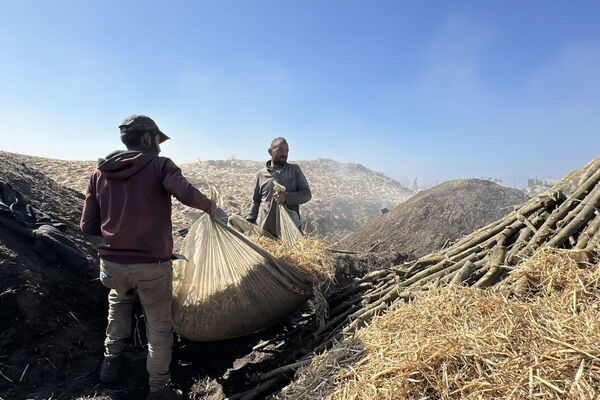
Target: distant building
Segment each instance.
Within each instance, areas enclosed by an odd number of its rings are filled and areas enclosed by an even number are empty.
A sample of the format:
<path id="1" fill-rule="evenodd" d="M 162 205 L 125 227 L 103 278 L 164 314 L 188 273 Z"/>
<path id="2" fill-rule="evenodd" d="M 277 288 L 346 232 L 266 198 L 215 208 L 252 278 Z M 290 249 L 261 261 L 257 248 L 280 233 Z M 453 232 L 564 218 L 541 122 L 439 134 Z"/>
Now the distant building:
<path id="1" fill-rule="evenodd" d="M 558 181 L 557 179 L 537 178 L 531 178 L 527 180 L 527 187 L 525 193 L 529 195 L 534 195 L 545 192 L 551 189 Z"/>
<path id="2" fill-rule="evenodd" d="M 498 178 L 490 177 L 484 178 L 486 177 L 482 177 L 479 179 L 490 181 L 498 184 L 502 184 L 503 180 Z"/>

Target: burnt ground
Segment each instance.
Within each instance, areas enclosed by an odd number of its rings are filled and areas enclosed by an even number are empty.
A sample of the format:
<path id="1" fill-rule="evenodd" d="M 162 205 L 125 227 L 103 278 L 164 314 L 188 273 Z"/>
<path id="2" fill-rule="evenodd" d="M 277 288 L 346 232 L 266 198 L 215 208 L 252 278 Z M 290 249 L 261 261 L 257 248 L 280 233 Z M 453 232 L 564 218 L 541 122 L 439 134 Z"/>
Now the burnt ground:
<path id="1" fill-rule="evenodd" d="M 134 330 L 130 347 L 126 355 L 122 379 L 115 386 L 105 386 L 98 383 L 97 376 L 101 360 L 107 309 L 106 291 L 101 285 L 94 272 L 84 276 L 47 260 L 31 250 L 29 242 L 0 229 L 1 254 L 0 273 L 0 397 L 6 399 L 138 399 L 144 399 L 147 392 L 146 355 L 142 313 L 139 308 L 134 316 Z M 290 349 L 298 346 L 299 336 L 286 336 L 310 310 L 307 306 L 287 320 L 260 333 L 221 342 L 195 343 L 176 337 L 172 369 L 174 384 L 185 392 L 188 399 L 218 399 L 253 388 L 256 384 L 250 379 L 257 374 L 275 368 L 287 357 Z M 379 265 L 381 257 L 344 255 L 337 258 L 340 269 L 340 280 L 344 282 Z M 271 341 L 270 345 L 254 352 L 253 347 L 265 341 Z M 387 257 L 391 265 L 398 257 Z"/>
<path id="2" fill-rule="evenodd" d="M 97 366 L 97 355 L 101 353 L 102 335 L 107 296 L 97 280 L 97 271 L 80 272 L 69 269 L 46 251 L 35 247 L 34 239 L 18 234 L 4 226 L 0 226 L 0 397 L 8 399 L 35 398 L 56 398 L 62 392 L 75 392 L 87 386 L 86 375 Z M 83 195 L 59 185 L 51 179 L 28 166 L 10 159 L 2 159 L 0 166 L 0 177 L 20 192 L 26 202 L 47 213 L 54 219 L 67 225 L 66 235 L 77 244 L 87 257 L 92 265 L 97 265 L 94 248 L 77 229 Z"/>
<path id="3" fill-rule="evenodd" d="M 104 308 L 106 303 L 103 291 L 93 276 L 84 276 L 47 260 L 31 250 L 31 243 L 0 229 L 0 332 L 0 396 L 6 399 L 33 398 L 48 398 L 64 391 L 71 392 L 87 386 L 86 375 L 97 366 L 96 356 L 101 353 Z"/>
<path id="4" fill-rule="evenodd" d="M 125 357 L 122 379 L 116 385 L 109 387 L 101 385 L 97 378 L 102 357 L 107 308 L 107 291 L 98 280 L 98 259 L 93 244 L 79 232 L 78 225 L 83 199 L 82 194 L 58 184 L 47 176 L 25 164 L 9 158 L 2 158 L 0 165 L 0 177 L 18 190 L 26 201 L 68 226 L 66 235 L 81 248 L 93 267 L 89 272 L 74 271 L 42 251 L 34 249 L 33 239 L 15 233 L 0 224 L 0 399 L 144 399 L 147 393 L 146 357 L 143 316 L 140 307 L 135 314 L 133 339 Z M 251 377 L 291 360 L 290 351 L 300 346 L 298 335 L 288 333 L 299 324 L 311 329 L 301 317 L 311 309 L 307 306 L 288 319 L 260 333 L 222 342 L 195 343 L 176 338 L 172 368 L 173 382 L 191 399 L 211 398 L 218 399 L 256 387 Z M 345 283 L 351 278 L 382 266 L 396 264 L 404 258 L 399 255 L 359 255 L 341 254 L 337 259 L 339 283 Z M 252 348 L 266 341 L 270 344 L 259 351 Z"/>

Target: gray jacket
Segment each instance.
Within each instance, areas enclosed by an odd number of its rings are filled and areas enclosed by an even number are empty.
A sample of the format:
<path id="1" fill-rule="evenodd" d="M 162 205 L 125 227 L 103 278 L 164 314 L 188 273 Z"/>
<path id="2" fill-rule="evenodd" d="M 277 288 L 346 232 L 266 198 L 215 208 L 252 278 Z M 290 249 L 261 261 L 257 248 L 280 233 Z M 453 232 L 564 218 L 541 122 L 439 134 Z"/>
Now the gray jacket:
<path id="1" fill-rule="evenodd" d="M 286 163 L 280 170 L 271 169 L 271 161 L 268 161 L 265 167 L 256 174 L 255 179 L 251 210 L 247 220 L 256 224 L 269 232 L 274 233 L 275 228 L 270 218 L 268 218 L 273 202 L 274 189 L 273 180 L 286 187 L 286 199 L 285 206 L 291 211 L 290 214 L 300 228 L 299 205 L 308 202 L 312 197 L 310 189 L 307 181 L 299 166 L 295 164 Z"/>

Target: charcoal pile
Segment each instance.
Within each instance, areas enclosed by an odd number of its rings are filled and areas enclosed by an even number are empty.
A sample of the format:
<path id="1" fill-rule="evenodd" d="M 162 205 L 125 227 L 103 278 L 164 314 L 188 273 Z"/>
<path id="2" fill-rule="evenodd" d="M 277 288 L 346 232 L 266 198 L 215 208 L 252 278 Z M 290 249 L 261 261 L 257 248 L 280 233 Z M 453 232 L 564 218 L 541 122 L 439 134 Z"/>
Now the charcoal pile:
<path id="1" fill-rule="evenodd" d="M 0 175 L 2 182 L 2 193 L 14 200 L 11 204 L 17 218 L 24 217 L 39 218 L 39 223 L 14 219 L 4 203 L 0 227 L 0 398 L 62 398 L 76 397 L 76 393 L 87 392 L 95 384 L 93 375 L 102 356 L 102 346 L 105 323 L 106 294 L 97 281 L 97 256 L 94 248 L 79 231 L 78 226 L 82 203 L 82 195 L 58 184 L 52 179 L 25 163 L 10 156 L 10 153 L 1 153 L 0 158 Z M 41 246 L 37 238 L 39 228 L 59 226 L 54 232 L 64 232 L 63 241 L 70 244 L 89 262 L 89 270 L 60 256 L 52 246 Z"/>
<path id="2" fill-rule="evenodd" d="M 528 198 L 521 191 L 501 186 L 491 181 L 475 179 L 465 179 L 445 182 L 437 186 L 420 192 L 388 212 L 369 222 L 343 239 L 336 247 L 341 249 L 366 252 L 399 251 L 416 258 L 437 250 L 449 243 L 506 215 L 514 205 L 522 203 Z"/>

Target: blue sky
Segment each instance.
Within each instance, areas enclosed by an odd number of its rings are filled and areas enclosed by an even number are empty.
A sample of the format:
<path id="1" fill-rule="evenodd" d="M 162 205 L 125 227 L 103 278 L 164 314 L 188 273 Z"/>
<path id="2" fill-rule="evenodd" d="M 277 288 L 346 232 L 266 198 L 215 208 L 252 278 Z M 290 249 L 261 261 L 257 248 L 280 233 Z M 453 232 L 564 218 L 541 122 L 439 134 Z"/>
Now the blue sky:
<path id="1" fill-rule="evenodd" d="M 509 186 L 529 176 L 559 177 L 589 161 L 600 153 L 600 2 L 544 1 L 193 1 L 164 2 L 130 1 L 3 1 L 0 19 L 0 150 L 65 159 L 94 159 L 120 147 L 117 125 L 128 113 L 150 114 L 173 139 L 163 145 L 163 154 L 179 162 L 221 158 L 264 159 L 271 138 L 285 135 L 291 144 L 291 159 L 331 158 L 344 162 L 358 162 L 408 183 L 416 177 L 423 183 L 466 177 L 500 177 Z"/>

